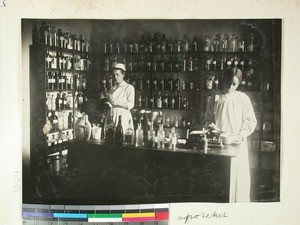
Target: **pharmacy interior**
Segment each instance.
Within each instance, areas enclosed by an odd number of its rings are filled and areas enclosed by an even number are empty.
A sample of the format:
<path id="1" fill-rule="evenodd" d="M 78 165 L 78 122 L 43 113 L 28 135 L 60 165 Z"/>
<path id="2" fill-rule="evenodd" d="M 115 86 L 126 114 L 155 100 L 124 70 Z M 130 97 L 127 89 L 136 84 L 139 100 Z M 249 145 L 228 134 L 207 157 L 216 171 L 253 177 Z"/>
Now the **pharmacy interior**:
<path id="1" fill-rule="evenodd" d="M 233 196 L 235 192 L 234 168 L 238 147 L 230 142 L 230 137 L 214 131 L 203 122 L 211 100 L 223 87 L 222 76 L 226 70 L 237 69 L 243 72 L 237 91 L 244 93 L 249 97 L 257 122 L 254 130 L 247 138 L 251 182 L 250 201 L 280 201 L 280 90 L 281 68 L 281 20 L 275 19 L 177 20 L 124 20 L 22 19 L 23 89 L 28 91 L 24 94 L 25 102 L 23 116 L 23 203 L 70 204 L 118 204 L 162 202 L 235 202 Z M 130 119 L 120 115 L 114 119 L 110 115 L 113 107 L 109 100 L 112 89 L 116 86 L 115 65 L 123 65 L 125 70 L 124 82 L 133 88 L 133 103 L 129 110 L 131 115 Z"/>

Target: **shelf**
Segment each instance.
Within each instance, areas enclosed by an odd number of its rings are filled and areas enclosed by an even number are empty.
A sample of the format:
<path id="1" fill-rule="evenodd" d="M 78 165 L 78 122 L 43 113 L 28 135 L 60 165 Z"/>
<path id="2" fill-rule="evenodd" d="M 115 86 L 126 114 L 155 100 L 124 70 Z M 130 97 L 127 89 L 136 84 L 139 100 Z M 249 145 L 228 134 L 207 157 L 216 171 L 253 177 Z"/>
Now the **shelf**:
<path id="1" fill-rule="evenodd" d="M 79 54 L 83 53 L 86 54 L 90 54 L 90 52 L 80 51 L 75 50 L 73 49 L 63 48 L 56 46 L 40 45 L 31 45 L 32 47 L 37 49 L 39 50 L 43 49 L 41 50 L 58 51 L 56 52 L 60 51 L 65 53 L 74 54 Z"/>
<path id="2" fill-rule="evenodd" d="M 50 93 L 53 92 L 72 92 L 77 89 L 60 89 L 48 90 L 48 89 L 45 91 Z"/>
<path id="3" fill-rule="evenodd" d="M 123 52 L 115 53 L 117 52 L 109 53 L 100 52 L 102 53 L 95 53 L 100 55 L 109 56 L 117 55 L 122 56 L 141 56 L 146 55 L 144 56 L 163 55 L 197 55 L 201 56 L 205 54 L 221 54 L 226 55 L 224 54 L 237 55 L 244 55 L 255 54 L 255 52 L 243 52 L 237 51 L 239 52 L 220 51 L 196 51 L 198 52 L 190 51 L 184 51 L 180 52 L 137 52 L 139 53 L 133 52 Z"/>
<path id="4" fill-rule="evenodd" d="M 58 134 L 62 132 L 69 131 L 73 131 L 73 128 L 67 128 L 69 129 L 64 129 L 59 131 L 53 132 L 51 132 L 46 134 L 44 134 L 48 136 L 49 135 L 53 135 Z"/>

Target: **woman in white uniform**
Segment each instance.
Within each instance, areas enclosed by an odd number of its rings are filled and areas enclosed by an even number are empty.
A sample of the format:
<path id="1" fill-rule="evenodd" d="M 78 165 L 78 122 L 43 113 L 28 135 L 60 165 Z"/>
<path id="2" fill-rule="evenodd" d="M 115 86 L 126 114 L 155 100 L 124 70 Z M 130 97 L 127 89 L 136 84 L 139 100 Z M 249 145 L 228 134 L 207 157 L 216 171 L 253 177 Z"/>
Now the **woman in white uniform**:
<path id="1" fill-rule="evenodd" d="M 113 120 L 116 125 L 118 124 L 119 116 L 121 114 L 123 132 L 125 132 L 128 127 L 129 121 L 130 119 L 131 121 L 131 128 L 133 128 L 133 121 L 132 116 L 130 110 L 134 107 L 135 93 L 134 87 L 132 85 L 125 82 L 124 79 L 126 69 L 124 65 L 125 64 L 117 63 L 112 70 L 113 75 L 115 79 L 115 84 L 114 84 L 109 92 L 109 102 L 111 105 L 111 113 Z"/>
<path id="2" fill-rule="evenodd" d="M 257 122 L 253 108 L 250 99 L 246 94 L 236 90 L 242 79 L 242 71 L 236 68 L 233 69 L 230 69 L 225 72 L 223 78 L 223 88 L 222 92 L 212 97 L 208 105 L 205 117 L 206 124 L 214 126 L 222 133 L 233 135 L 235 137 L 232 144 L 235 144 L 239 146 L 238 152 L 236 158 L 237 165 L 236 172 L 236 191 L 235 202 L 250 202 L 250 173 L 248 151 L 247 138 L 255 129 Z"/>

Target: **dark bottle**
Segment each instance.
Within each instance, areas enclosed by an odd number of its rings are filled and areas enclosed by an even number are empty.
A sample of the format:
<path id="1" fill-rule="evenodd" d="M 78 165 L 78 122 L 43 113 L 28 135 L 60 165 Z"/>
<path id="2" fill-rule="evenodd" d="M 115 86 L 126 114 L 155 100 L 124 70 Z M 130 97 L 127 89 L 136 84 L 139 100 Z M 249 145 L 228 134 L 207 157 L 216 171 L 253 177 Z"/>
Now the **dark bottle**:
<path id="1" fill-rule="evenodd" d="M 198 46 L 197 37 L 195 36 L 193 37 L 192 46 L 192 50 L 193 52 L 197 52 L 198 50 Z"/>
<path id="2" fill-rule="evenodd" d="M 134 131 L 131 125 L 131 120 L 129 120 L 128 127 L 125 132 L 124 143 L 126 145 L 134 145 Z"/>
<path id="3" fill-rule="evenodd" d="M 134 88 L 135 86 L 136 88 L 136 79 L 135 74 L 132 74 L 131 79 L 130 77 L 130 82 Z"/>
<path id="4" fill-rule="evenodd" d="M 53 90 L 54 88 L 54 83 L 52 82 L 53 80 L 52 81 L 53 76 L 52 78 L 52 72 L 48 71 L 50 72 L 47 72 L 47 89 L 49 90 Z"/>
<path id="5" fill-rule="evenodd" d="M 151 81 L 149 77 L 146 81 L 147 90 L 150 90 L 151 88 Z"/>
<path id="6" fill-rule="evenodd" d="M 170 56 L 167 64 L 168 66 L 168 71 L 172 72 L 173 70 L 173 60 L 171 56 Z"/>
<path id="7" fill-rule="evenodd" d="M 66 93 L 63 93 L 62 98 L 62 102 L 61 106 L 62 104 L 62 108 L 63 110 L 67 109 L 67 102 Z"/>
<path id="8" fill-rule="evenodd" d="M 157 70 L 157 63 L 156 58 L 154 58 L 152 64 L 152 71 L 156 72 Z"/>
<path id="9" fill-rule="evenodd" d="M 157 86 L 158 81 L 155 74 L 154 73 L 152 80 L 152 90 L 157 90 L 158 86 L 158 84 Z"/>
<path id="10" fill-rule="evenodd" d="M 213 57 L 211 64 L 212 62 L 212 68 L 213 70 L 217 70 L 217 60 L 215 56 L 214 59 Z"/>
<path id="11" fill-rule="evenodd" d="M 168 93 L 165 93 L 165 95 L 163 99 L 163 108 L 167 109 L 169 106 L 169 100 Z"/>
<path id="12" fill-rule="evenodd" d="M 63 77 L 61 72 L 59 72 L 58 78 L 59 80 L 58 85 L 58 89 L 63 90 L 64 88 L 63 89 L 64 84 L 64 80 L 65 81 Z"/>
<path id="13" fill-rule="evenodd" d="M 146 69 L 147 71 L 151 71 L 151 65 L 152 65 L 150 57 L 148 57 L 147 60 L 146 65 Z"/>
<path id="14" fill-rule="evenodd" d="M 174 46 L 173 39 L 171 38 L 169 38 L 167 51 L 171 53 L 174 51 Z"/>
<path id="15" fill-rule="evenodd" d="M 179 91 L 181 87 L 181 79 L 180 81 L 179 76 L 177 73 L 177 78 L 175 79 L 174 86 L 175 90 L 178 90 Z"/>
<path id="16" fill-rule="evenodd" d="M 117 145 L 123 145 L 124 140 L 123 137 L 122 119 L 122 117 L 123 116 L 119 115 L 119 119 L 118 124 L 116 128 L 115 135 L 115 141 Z"/>
<path id="17" fill-rule="evenodd" d="M 137 101 L 137 107 L 142 107 L 142 97 L 141 93 L 139 93 Z"/>
<path id="18" fill-rule="evenodd" d="M 139 42 L 139 52 L 144 53 L 145 52 L 145 48 L 146 44 L 145 37 L 143 34 L 141 37 L 141 40 Z"/>
<path id="19" fill-rule="evenodd" d="M 232 62 L 230 56 L 228 56 L 226 60 L 226 62 L 227 68 L 231 68 Z"/>
<path id="20" fill-rule="evenodd" d="M 61 110 L 62 100 L 60 94 L 61 93 L 57 93 L 57 96 L 55 100 L 55 104 L 56 110 Z"/>
<path id="21" fill-rule="evenodd" d="M 163 71 L 161 72 L 165 71 L 165 61 L 163 56 L 160 57 L 159 66 L 159 71 Z"/>
<path id="22" fill-rule="evenodd" d="M 239 64 L 239 61 L 236 55 L 235 56 L 233 60 L 233 64 L 234 68 L 237 68 Z"/>
<path id="23" fill-rule="evenodd" d="M 47 37 L 47 31 L 49 34 L 47 23 L 46 25 L 46 21 L 42 21 L 42 24 L 40 28 L 39 27 L 39 31 L 40 41 L 39 41 L 41 45 L 47 45 L 47 43 L 49 39 L 49 37 Z"/>
<path id="24" fill-rule="evenodd" d="M 68 128 L 71 129 L 73 128 L 74 124 L 74 120 L 72 112 L 69 112 L 68 119 Z"/>
<path id="25" fill-rule="evenodd" d="M 138 62 L 138 70 L 142 72 L 144 72 L 145 68 L 144 61 L 144 57 L 142 56 Z"/>
<path id="26" fill-rule="evenodd" d="M 143 82 L 143 80 L 141 74 L 139 78 L 139 83 L 138 84 L 139 90 L 143 90 L 143 85 L 144 87 Z"/>
<path id="27" fill-rule="evenodd" d="M 161 92 L 159 92 L 157 97 L 156 100 L 156 107 L 158 108 L 162 108 L 162 99 Z"/>
<path id="28" fill-rule="evenodd" d="M 153 108 L 155 107 L 155 100 L 153 92 L 151 96 L 149 96 L 149 99 L 150 107 Z"/>
<path id="29" fill-rule="evenodd" d="M 181 92 L 179 91 L 178 90 L 177 95 L 175 101 L 175 108 L 177 109 L 181 109 L 181 105 L 182 101 Z"/>
<path id="30" fill-rule="evenodd" d="M 63 73 L 62 78 L 62 84 L 63 82 L 62 87 L 64 90 L 67 89 L 67 83 L 68 79 L 67 78 L 66 73 Z"/>
<path id="31" fill-rule="evenodd" d="M 165 35 L 165 34 L 162 35 L 161 44 L 161 52 L 166 52 L 167 50 L 167 39 Z"/>
<path id="32" fill-rule="evenodd" d="M 178 58 L 177 58 L 175 62 L 174 68 L 175 66 L 174 70 L 179 72 L 180 70 L 180 62 Z"/>
<path id="33" fill-rule="evenodd" d="M 110 144 L 116 143 L 115 142 L 115 125 L 113 121 L 112 116 L 109 116 L 104 126 L 105 136 L 105 143 Z"/>
<path id="34" fill-rule="evenodd" d="M 168 85 L 169 90 L 173 90 L 174 88 L 174 81 L 172 73 L 169 78 Z"/>
<path id="35" fill-rule="evenodd" d="M 52 118 L 52 127 L 54 132 L 57 132 L 58 130 L 58 113 L 56 110 Z"/>
<path id="36" fill-rule="evenodd" d="M 159 81 L 159 90 L 165 90 L 165 81 L 163 76 L 161 73 L 161 77 Z"/>

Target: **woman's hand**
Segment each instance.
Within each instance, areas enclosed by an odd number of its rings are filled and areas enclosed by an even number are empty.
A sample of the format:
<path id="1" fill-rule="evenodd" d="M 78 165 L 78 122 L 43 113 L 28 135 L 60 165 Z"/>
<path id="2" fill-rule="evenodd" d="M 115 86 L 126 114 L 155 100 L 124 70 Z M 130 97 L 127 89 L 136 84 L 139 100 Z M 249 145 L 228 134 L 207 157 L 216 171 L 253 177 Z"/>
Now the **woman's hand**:
<path id="1" fill-rule="evenodd" d="M 236 135 L 233 139 L 232 144 L 239 144 L 244 140 L 243 136 L 239 134 L 240 135 Z"/>

